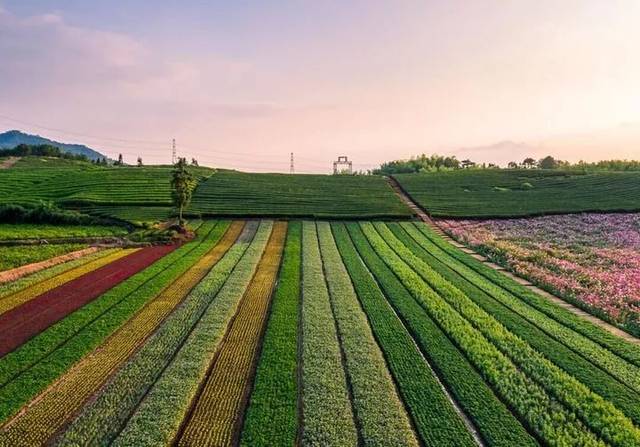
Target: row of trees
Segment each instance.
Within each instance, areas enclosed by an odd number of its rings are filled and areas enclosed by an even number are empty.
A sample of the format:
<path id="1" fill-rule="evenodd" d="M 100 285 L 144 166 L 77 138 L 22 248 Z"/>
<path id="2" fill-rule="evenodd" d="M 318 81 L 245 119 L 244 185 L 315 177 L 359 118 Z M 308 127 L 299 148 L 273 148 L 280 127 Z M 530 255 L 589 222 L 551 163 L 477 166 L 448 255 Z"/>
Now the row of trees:
<path id="1" fill-rule="evenodd" d="M 73 154 L 61 151 L 58 147 L 46 144 L 38 145 L 33 145 L 21 144 L 11 149 L 4 149 L 0 150 L 0 155 L 5 156 L 23 157 L 28 156 L 37 156 L 52 157 L 75 160 L 85 161 L 89 161 L 88 156 L 81 154 Z"/>
<path id="2" fill-rule="evenodd" d="M 379 168 L 372 170 L 370 174 L 381 175 L 388 175 L 406 173 L 415 173 L 465 169 L 501 169 L 498 165 L 491 163 L 476 163 L 468 159 L 460 161 L 454 156 L 428 155 L 422 154 L 406 160 L 396 160 L 383 163 Z M 512 161 L 507 164 L 507 169 L 551 169 L 629 171 L 640 171 L 640 161 L 630 160 L 607 160 L 595 162 L 587 162 L 581 161 L 574 163 L 556 159 L 550 155 L 538 160 L 528 156 L 521 162 Z"/>

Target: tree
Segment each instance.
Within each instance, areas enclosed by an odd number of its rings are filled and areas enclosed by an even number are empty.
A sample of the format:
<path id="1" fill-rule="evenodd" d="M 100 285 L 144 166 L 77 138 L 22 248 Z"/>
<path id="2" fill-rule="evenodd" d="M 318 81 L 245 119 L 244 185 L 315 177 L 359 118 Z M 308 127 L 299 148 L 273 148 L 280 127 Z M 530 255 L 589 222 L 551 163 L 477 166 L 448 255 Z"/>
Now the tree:
<path id="1" fill-rule="evenodd" d="M 523 163 L 522 163 L 525 168 L 530 168 L 534 167 L 536 163 L 535 159 L 528 157 L 523 160 Z"/>
<path id="2" fill-rule="evenodd" d="M 184 227 L 183 212 L 184 208 L 187 207 L 191 199 L 193 191 L 196 185 L 196 181 L 192 173 L 187 170 L 187 163 L 186 158 L 179 158 L 173 169 L 171 182 L 172 190 L 172 196 L 174 204 L 179 211 L 179 225 Z"/>
<path id="3" fill-rule="evenodd" d="M 123 164 L 123 155 L 120 153 L 118 157 L 117 165 L 122 166 Z"/>
<path id="4" fill-rule="evenodd" d="M 141 157 L 139 156 L 137 159 L 137 165 L 138 167 L 142 167 L 143 166 L 143 162 Z"/>
<path id="5" fill-rule="evenodd" d="M 542 169 L 554 169 L 557 167 L 557 163 L 553 156 L 546 156 L 538 162 L 538 167 Z"/>
<path id="6" fill-rule="evenodd" d="M 199 167 L 198 161 L 194 158 L 192 158 L 192 162 L 191 163 L 192 165 L 197 167 L 198 165 Z"/>
<path id="7" fill-rule="evenodd" d="M 512 161 L 508 163 L 507 167 L 510 169 L 516 169 L 518 168 L 518 164 L 516 162 Z"/>

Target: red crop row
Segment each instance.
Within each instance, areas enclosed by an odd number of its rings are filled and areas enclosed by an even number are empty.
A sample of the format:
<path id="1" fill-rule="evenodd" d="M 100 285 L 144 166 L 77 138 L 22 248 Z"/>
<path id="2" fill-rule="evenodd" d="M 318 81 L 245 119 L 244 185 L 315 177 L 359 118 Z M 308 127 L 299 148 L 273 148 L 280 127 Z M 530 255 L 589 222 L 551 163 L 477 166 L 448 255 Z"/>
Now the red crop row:
<path id="1" fill-rule="evenodd" d="M 5 334 L 0 340 L 0 356 L 7 354 L 48 327 L 86 304 L 134 274 L 150 265 L 176 248 L 176 246 L 154 246 L 144 248 L 60 286 L 50 290 L 31 300 L 5 313 L 0 316 L 0 333 Z"/>

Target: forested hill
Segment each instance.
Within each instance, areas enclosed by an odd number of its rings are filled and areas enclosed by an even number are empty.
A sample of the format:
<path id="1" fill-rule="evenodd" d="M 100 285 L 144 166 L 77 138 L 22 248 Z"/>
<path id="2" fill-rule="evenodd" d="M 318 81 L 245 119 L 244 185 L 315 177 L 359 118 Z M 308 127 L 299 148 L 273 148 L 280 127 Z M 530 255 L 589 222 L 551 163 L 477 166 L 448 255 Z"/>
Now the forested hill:
<path id="1" fill-rule="evenodd" d="M 21 144 L 32 145 L 50 145 L 58 148 L 63 152 L 64 152 L 76 155 L 84 155 L 91 160 L 95 160 L 105 158 L 105 156 L 97 151 L 84 145 L 60 143 L 37 135 L 32 135 L 16 130 L 11 130 L 0 134 L 0 150 L 5 149 L 11 149 Z"/>

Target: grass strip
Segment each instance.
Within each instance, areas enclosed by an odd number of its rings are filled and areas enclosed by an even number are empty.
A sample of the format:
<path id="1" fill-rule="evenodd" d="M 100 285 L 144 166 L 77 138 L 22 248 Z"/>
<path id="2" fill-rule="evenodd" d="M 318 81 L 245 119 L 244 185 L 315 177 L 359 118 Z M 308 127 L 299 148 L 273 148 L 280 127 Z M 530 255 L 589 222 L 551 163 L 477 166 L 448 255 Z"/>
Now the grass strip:
<path id="1" fill-rule="evenodd" d="M 287 226 L 286 222 L 276 222 L 268 243 L 252 279 L 246 282 L 248 286 L 240 302 L 236 313 L 210 367 L 210 372 L 203 386 L 202 391 L 192 405 L 192 411 L 186 421 L 177 446 L 204 445 L 233 445 L 238 436 L 258 354 L 259 344 L 266 320 L 274 285 L 276 281 L 285 240 Z"/>
<path id="2" fill-rule="evenodd" d="M 298 409 L 297 405 L 298 393 L 297 374 L 298 370 L 297 339 L 300 309 L 301 277 L 301 222 L 293 221 L 289 223 L 282 264 L 268 322 L 254 384 L 246 414 L 240 444 L 246 447 L 268 447 L 276 445 L 295 445 L 298 429 Z"/>
<path id="3" fill-rule="evenodd" d="M 270 222 L 263 222 L 252 242 L 240 260 L 231 271 L 228 265 L 203 281 L 207 281 L 204 287 L 219 287 L 215 284 L 224 284 L 196 327 L 174 359 L 151 389 L 112 444 L 116 446 L 146 446 L 169 445 L 176 436 L 194 397 L 197 393 L 227 327 L 248 284 L 268 238 L 271 227 Z M 246 225 L 254 226 L 258 223 L 250 223 Z"/>
<path id="4" fill-rule="evenodd" d="M 466 272 L 453 270 L 457 262 L 424 239 L 414 226 L 408 227 L 409 235 L 398 224 L 388 224 L 391 231 L 417 256 L 424 261 L 439 274 L 458 288 L 508 329 L 531 345 L 536 350 L 601 396 L 615 405 L 636 423 L 640 424 L 640 395 L 588 360 L 589 357 L 581 355 L 554 338 L 556 331 L 544 331 L 519 313 L 514 311 L 502 301 L 487 293 L 470 282 L 473 275 L 466 276 Z M 417 232 L 416 239 L 412 239 L 412 232 Z M 575 337 L 583 337 L 576 333 Z"/>
<path id="5" fill-rule="evenodd" d="M 97 391 L 114 371 L 123 363 L 175 308 L 189 292 L 223 256 L 237 238 L 243 226 L 243 222 L 234 222 L 217 245 L 200 259 L 197 263 L 175 281 L 168 286 L 91 354 L 85 357 L 43 393 L 38 398 L 35 402 L 0 431 L 0 443 L 6 442 L 15 446 L 40 444 L 45 442 L 61 428 L 69 418 L 77 412 L 88 397 Z"/>
<path id="6" fill-rule="evenodd" d="M 317 222 L 317 230 L 326 280 L 333 312 L 337 325 L 339 339 L 344 353 L 346 368 L 353 395 L 353 404 L 364 445 L 409 446 L 417 446 L 418 443 L 405 410 L 399 398 L 381 351 L 372 333 L 366 316 L 361 307 L 333 237 L 329 222 Z"/>
<path id="7" fill-rule="evenodd" d="M 143 306 L 146 302 L 160 293 L 165 286 L 175 280 L 204 254 L 214 246 L 217 239 L 226 228 L 226 224 L 217 226 L 214 233 L 208 234 L 213 227 L 213 223 L 202 232 L 209 237 L 203 243 L 199 235 L 198 242 L 188 243 L 154 264 L 47 329 L 14 351 L 0 359 L 0 420 L 4 421 L 84 356 L 98 345 Z"/>
<path id="8" fill-rule="evenodd" d="M 127 256 L 140 249 L 125 249 L 123 250 L 115 250 L 105 256 L 100 257 L 66 272 L 22 290 L 0 299 L 0 314 L 4 313 L 21 305 L 55 288 L 67 283 L 123 257 Z"/>
<path id="9" fill-rule="evenodd" d="M 467 356 L 474 365 L 518 414 L 544 442 L 572 445 L 600 445 L 598 438 L 585 427 L 574 414 L 553 398 L 538 384 L 518 369 L 516 365 L 478 330 L 471 325 L 457 310 L 435 293 L 413 269 L 404 261 L 406 253 L 401 258 L 387 243 L 371 223 L 362 223 L 361 226 L 370 243 L 418 302 Z"/>
<path id="10" fill-rule="evenodd" d="M 62 445 L 105 445 L 110 443 L 146 394 L 180 349 L 187 338 L 194 334 L 192 331 L 224 283 L 226 277 L 244 253 L 255 233 L 257 225 L 246 225 L 244 230 L 236 242 L 200 283 L 194 288 L 180 305 L 122 368 L 118 370 L 90 404 L 84 407 L 79 415 L 57 442 Z"/>
<path id="11" fill-rule="evenodd" d="M 386 354 L 388 362 L 419 431 L 428 433 L 427 429 L 434 420 L 445 419 L 440 423 L 445 434 L 441 439 L 438 431 L 433 435 L 437 440 L 455 436 L 450 442 L 454 445 L 463 445 L 469 441 L 461 441 L 461 422 L 449 403 L 432 405 L 442 400 L 442 393 L 430 370 L 429 365 L 434 369 L 456 401 L 478 430 L 482 439 L 489 445 L 505 447 L 518 446 L 536 446 L 536 442 L 509 410 L 497 397 L 466 358 L 413 298 L 401 282 L 374 250 L 356 223 L 347 223 L 348 234 L 336 224 L 334 231 L 342 253 L 372 327 Z M 361 284 L 371 284 L 365 289 Z M 421 351 L 429 364 L 422 358 Z M 422 434 L 423 441 L 428 436 Z M 457 422 L 451 420 L 455 416 Z"/>
<path id="12" fill-rule="evenodd" d="M 303 341 L 302 345 L 303 423 L 302 444 L 306 446 L 353 446 L 358 444 L 358 435 L 355 423 L 342 359 L 337 331 L 333 317 L 329 295 L 325 282 L 315 223 L 306 220 L 303 224 L 303 280 L 302 323 Z"/>
<path id="13" fill-rule="evenodd" d="M 612 352 L 637 366 L 640 366 L 640 347 L 629 342 L 580 317 L 537 294 L 512 279 L 489 267 L 480 261 L 457 249 L 437 235 L 426 224 L 416 222 L 415 226 L 431 241 L 450 256 L 480 274 L 490 282 L 511 293 L 515 296 L 563 325 L 572 329 L 608 349 Z"/>

